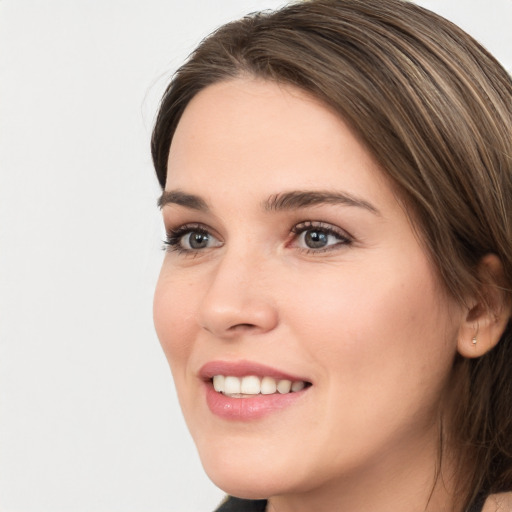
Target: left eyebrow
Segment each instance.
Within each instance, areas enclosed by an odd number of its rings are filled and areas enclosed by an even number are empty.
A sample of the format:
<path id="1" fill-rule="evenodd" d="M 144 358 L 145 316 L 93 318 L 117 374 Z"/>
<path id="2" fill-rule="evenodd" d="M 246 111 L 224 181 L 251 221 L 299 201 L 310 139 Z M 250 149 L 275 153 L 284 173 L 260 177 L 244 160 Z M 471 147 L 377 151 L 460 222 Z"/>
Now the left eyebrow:
<path id="1" fill-rule="evenodd" d="M 191 209 L 206 212 L 210 210 L 205 200 L 196 195 L 186 193 L 180 190 L 175 190 L 173 191 L 164 191 L 156 203 L 161 210 L 166 204 L 176 204 Z"/>
<path id="2" fill-rule="evenodd" d="M 326 204 L 335 204 L 362 208 L 367 210 L 376 215 L 380 215 L 379 210 L 367 201 L 344 192 L 314 191 L 293 191 L 273 195 L 267 200 L 263 204 L 264 209 L 268 211 L 286 211 Z"/>

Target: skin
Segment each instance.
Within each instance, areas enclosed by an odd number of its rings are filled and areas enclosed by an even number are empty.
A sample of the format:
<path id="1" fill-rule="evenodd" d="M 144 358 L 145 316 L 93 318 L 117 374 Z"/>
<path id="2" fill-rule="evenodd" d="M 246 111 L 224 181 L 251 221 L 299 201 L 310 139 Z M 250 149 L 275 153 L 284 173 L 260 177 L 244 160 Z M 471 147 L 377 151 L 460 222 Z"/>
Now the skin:
<path id="1" fill-rule="evenodd" d="M 394 190 L 372 158 L 339 117 L 298 89 L 257 80 L 238 79 L 209 86 L 190 101 L 179 123 L 170 150 L 166 192 L 179 191 L 200 197 L 208 209 L 168 202 L 162 209 L 167 232 L 191 223 L 211 234 L 205 248 L 186 251 L 189 232 L 167 251 L 154 298 L 154 317 L 157 333 L 171 367 L 182 409 L 204 466 L 213 482 L 230 494 L 248 498 L 269 498 L 268 511 L 339 510 L 411 512 L 457 510 L 450 498 L 451 473 L 449 448 L 442 469 L 443 475 L 432 493 L 438 450 L 440 412 L 447 398 L 447 385 L 462 326 L 466 325 L 466 311 L 446 294 Z M 207 407 L 199 369 L 211 360 L 236 361 L 244 359 L 268 365 L 305 378 L 313 384 L 295 404 L 254 421 L 240 422 L 217 418 Z M 336 191 L 360 200 L 360 205 L 328 203 L 276 211 L 261 206 L 274 195 L 297 191 Z M 307 221 L 318 222 L 339 234 L 329 236 L 323 250 L 307 247 L 304 231 L 295 234 L 291 229 Z"/>

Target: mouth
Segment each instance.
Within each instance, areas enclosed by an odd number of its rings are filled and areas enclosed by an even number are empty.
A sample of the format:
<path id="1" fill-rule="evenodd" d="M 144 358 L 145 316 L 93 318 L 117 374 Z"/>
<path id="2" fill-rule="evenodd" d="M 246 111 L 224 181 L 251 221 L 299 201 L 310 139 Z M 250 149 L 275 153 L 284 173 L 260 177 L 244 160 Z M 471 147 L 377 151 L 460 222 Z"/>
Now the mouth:
<path id="1" fill-rule="evenodd" d="M 221 361 L 213 361 L 203 366 L 198 374 L 205 386 L 207 405 L 213 414 L 227 420 L 242 421 L 248 421 L 258 419 L 268 414 L 282 411 L 299 402 L 307 393 L 308 389 L 312 386 L 312 382 L 303 377 L 280 371 L 265 365 L 248 361 L 225 362 Z"/>
<path id="2" fill-rule="evenodd" d="M 279 379 L 269 376 L 259 377 L 255 375 L 249 375 L 241 377 L 230 375 L 219 375 L 212 376 L 211 381 L 216 392 L 231 398 L 251 398 L 257 395 L 269 395 L 295 393 L 301 391 L 312 384 L 302 380 Z"/>

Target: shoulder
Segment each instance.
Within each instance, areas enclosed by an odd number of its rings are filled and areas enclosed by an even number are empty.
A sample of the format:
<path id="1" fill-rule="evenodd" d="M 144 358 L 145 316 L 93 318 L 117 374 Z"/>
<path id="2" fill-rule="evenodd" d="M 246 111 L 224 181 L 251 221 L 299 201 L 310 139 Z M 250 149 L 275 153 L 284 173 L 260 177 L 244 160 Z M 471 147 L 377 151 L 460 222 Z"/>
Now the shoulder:
<path id="1" fill-rule="evenodd" d="M 494 494 L 490 496 L 486 501 L 482 512 L 512 512 L 512 492 L 506 492 L 504 493 Z"/>

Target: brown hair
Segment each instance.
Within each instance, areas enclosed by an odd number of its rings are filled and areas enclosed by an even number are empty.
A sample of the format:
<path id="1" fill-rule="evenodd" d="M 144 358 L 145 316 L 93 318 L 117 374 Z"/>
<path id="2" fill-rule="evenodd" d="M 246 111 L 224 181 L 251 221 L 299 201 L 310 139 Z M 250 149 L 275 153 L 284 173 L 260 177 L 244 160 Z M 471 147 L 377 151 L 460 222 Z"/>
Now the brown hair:
<path id="1" fill-rule="evenodd" d="M 205 39 L 175 75 L 163 97 L 152 138 L 153 161 L 160 184 L 165 187 L 168 155 L 173 134 L 187 104 L 198 92 L 213 83 L 247 75 L 300 87 L 328 105 L 344 119 L 398 188 L 413 217 L 425 247 L 449 292 L 461 301 L 482 289 L 476 267 L 484 255 L 494 252 L 502 262 L 508 300 L 511 296 L 512 274 L 512 81 L 506 72 L 488 52 L 458 27 L 429 11 L 403 0 L 313 0 L 290 5 L 276 12 L 254 14 L 224 26 Z M 476 360 L 458 357 L 454 365 L 454 387 L 458 393 L 451 431 L 461 454 L 461 464 L 467 468 L 458 486 L 466 507 L 479 494 L 512 490 L 512 331 L 510 323 L 496 348 Z"/>

